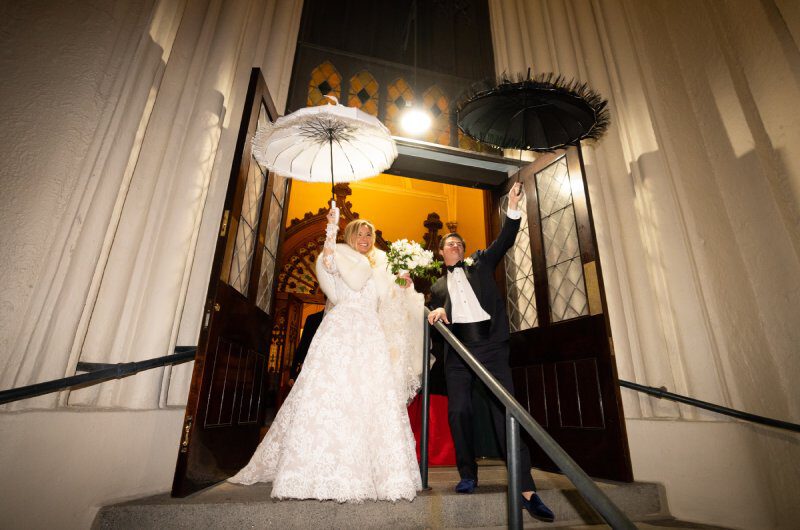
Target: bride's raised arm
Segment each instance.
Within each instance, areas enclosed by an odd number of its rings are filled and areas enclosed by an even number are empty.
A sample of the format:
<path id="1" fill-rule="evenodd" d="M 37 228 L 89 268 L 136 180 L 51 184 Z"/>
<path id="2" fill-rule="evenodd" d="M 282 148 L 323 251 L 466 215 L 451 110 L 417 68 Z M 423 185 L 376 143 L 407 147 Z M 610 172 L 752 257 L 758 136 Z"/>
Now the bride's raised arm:
<path id="1" fill-rule="evenodd" d="M 336 266 L 334 258 L 334 252 L 336 248 L 336 238 L 338 231 L 339 210 L 336 206 L 332 206 L 327 215 L 328 224 L 326 226 L 326 239 L 323 248 L 323 264 L 325 269 L 332 274 L 336 272 Z"/>

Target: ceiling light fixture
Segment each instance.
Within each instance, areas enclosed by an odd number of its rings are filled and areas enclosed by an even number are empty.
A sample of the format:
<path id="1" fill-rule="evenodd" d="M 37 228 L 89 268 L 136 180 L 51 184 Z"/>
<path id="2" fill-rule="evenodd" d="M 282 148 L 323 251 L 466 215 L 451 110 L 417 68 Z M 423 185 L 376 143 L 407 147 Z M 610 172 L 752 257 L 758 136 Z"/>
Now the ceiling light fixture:
<path id="1" fill-rule="evenodd" d="M 432 122 L 431 115 L 421 105 L 414 107 L 412 101 L 408 101 L 401 117 L 401 126 L 405 132 L 416 137 L 426 132 L 430 129 Z M 412 4 L 412 14 L 414 25 L 414 80 L 413 84 L 414 92 L 414 99 L 419 99 L 417 91 L 418 87 L 417 80 L 417 47 L 418 17 L 417 0 L 414 0 Z M 407 31 L 410 30 L 410 25 L 411 19 L 409 19 L 409 23 Z"/>
<path id="2" fill-rule="evenodd" d="M 419 135 L 425 132 L 430 128 L 432 120 L 430 114 L 419 108 L 409 107 L 404 112 L 401 119 L 401 127 L 408 133 L 414 135 Z"/>

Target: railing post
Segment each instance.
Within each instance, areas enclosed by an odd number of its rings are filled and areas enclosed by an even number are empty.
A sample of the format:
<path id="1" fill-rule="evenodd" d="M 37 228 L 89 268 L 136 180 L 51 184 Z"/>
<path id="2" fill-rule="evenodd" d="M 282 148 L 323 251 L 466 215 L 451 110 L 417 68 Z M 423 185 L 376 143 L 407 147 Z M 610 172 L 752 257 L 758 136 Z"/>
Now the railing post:
<path id="1" fill-rule="evenodd" d="M 508 515 L 508 527 L 511 529 L 522 529 L 521 492 L 521 481 L 519 457 L 520 441 L 519 424 L 507 407 L 506 410 L 506 434 L 507 454 L 506 452 L 508 483 L 508 495 L 507 499 Z"/>
<path id="2" fill-rule="evenodd" d="M 428 469 L 429 425 L 430 386 L 430 356 L 429 333 L 429 326 L 427 320 L 423 318 L 423 360 L 422 383 L 422 431 L 420 445 L 421 462 L 420 466 L 421 480 L 423 489 L 428 489 Z"/>

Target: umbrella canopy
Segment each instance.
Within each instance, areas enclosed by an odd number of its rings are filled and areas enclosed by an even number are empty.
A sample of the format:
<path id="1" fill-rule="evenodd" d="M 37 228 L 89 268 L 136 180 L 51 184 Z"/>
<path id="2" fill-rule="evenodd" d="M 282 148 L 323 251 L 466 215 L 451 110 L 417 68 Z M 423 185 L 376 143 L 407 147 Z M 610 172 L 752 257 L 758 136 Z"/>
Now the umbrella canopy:
<path id="1" fill-rule="evenodd" d="M 375 176 L 391 166 L 397 155 L 396 146 L 388 130 L 378 119 L 355 108 L 343 106 L 338 104 L 304 108 L 278 119 L 274 122 L 260 125 L 253 141 L 253 156 L 268 169 L 286 177 L 312 182 L 347 182 Z"/>
<path id="2" fill-rule="evenodd" d="M 457 107 L 459 128 L 466 134 L 479 141 L 501 148 L 511 148 L 538 151 L 550 151 L 574 144 L 585 139 L 599 139 L 609 126 L 609 114 L 606 100 L 586 85 L 575 81 L 566 81 L 563 77 L 552 74 L 542 74 L 531 80 L 529 76 L 515 82 L 505 76 L 490 83 L 484 83 L 474 86 L 471 92 L 462 97 Z"/>

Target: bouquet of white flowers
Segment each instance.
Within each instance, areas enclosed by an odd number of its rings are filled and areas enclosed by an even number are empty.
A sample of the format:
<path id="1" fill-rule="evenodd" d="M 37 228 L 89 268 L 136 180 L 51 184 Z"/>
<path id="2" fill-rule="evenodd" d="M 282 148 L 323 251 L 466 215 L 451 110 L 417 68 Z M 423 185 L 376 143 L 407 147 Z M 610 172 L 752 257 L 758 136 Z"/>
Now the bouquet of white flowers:
<path id="1" fill-rule="evenodd" d="M 401 239 L 394 242 L 390 245 L 387 257 L 391 272 L 396 275 L 397 274 L 407 272 L 414 278 L 426 279 L 432 282 L 436 279 L 441 269 L 442 262 L 435 260 L 433 252 L 423 249 L 418 243 L 405 239 Z M 398 278 L 395 282 L 403 286 L 404 281 Z"/>

